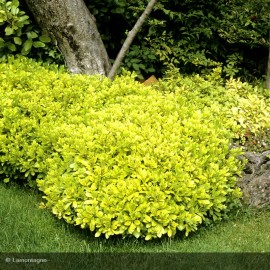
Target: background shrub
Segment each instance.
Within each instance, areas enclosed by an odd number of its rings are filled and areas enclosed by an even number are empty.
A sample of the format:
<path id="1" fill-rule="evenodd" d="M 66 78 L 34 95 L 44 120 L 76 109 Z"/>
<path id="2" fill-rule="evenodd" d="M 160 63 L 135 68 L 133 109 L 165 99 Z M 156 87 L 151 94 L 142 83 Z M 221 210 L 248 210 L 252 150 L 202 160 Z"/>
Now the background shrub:
<path id="1" fill-rule="evenodd" d="M 54 45 L 49 36 L 44 33 L 30 17 L 30 13 L 23 1 L 15 0 L 10 1 L 4 0 L 0 0 L 0 31 L 1 35 L 0 40 L 0 57 L 6 57 L 9 55 L 14 55 L 18 54 L 49 62 L 63 63 L 63 59 L 60 53 Z"/>
<path id="2" fill-rule="evenodd" d="M 247 80 L 261 79 L 266 73 L 269 40 L 268 39 L 270 2 L 266 0 L 259 1 L 251 0 L 247 1 L 241 0 L 237 1 L 217 0 L 201 1 L 187 0 L 181 1 L 159 0 L 148 20 L 136 37 L 123 62 L 123 67 L 135 72 L 140 79 L 147 78 L 153 74 L 160 78 L 170 67 L 178 67 L 182 73 L 189 74 L 193 73 L 208 74 L 214 67 L 222 67 L 222 77 L 238 76 Z M 0 0 L 0 56 L 5 56 L 11 54 L 22 54 L 33 58 L 60 64 L 64 63 L 62 56 L 55 46 L 55 41 L 48 38 L 39 28 L 32 17 L 24 0 Z M 133 1 L 115 0 L 100 1 L 96 0 L 84 1 L 91 12 L 96 18 L 97 24 L 111 61 L 115 59 L 126 37 L 127 31 L 130 31 L 147 4 L 146 0 Z"/>
<path id="3" fill-rule="evenodd" d="M 248 80 L 262 77 L 265 73 L 267 64 L 268 50 L 269 6 L 270 2 L 266 0 L 259 1 L 253 0 L 246 1 L 242 0 L 237 1 L 217 0 L 202 1 L 186 0 L 182 1 L 160 0 L 156 5 L 148 20 L 138 34 L 133 44 L 125 58 L 124 67 L 136 71 L 138 75 L 148 77 L 151 73 L 161 76 L 172 66 L 180 69 L 181 73 L 189 74 L 194 73 L 202 74 L 211 72 L 213 67 L 222 67 L 222 77 L 238 76 Z M 135 1 L 113 0 L 100 1 L 99 0 L 85 1 L 91 12 L 95 15 L 100 32 L 109 53 L 110 58 L 114 60 L 126 36 L 126 32 L 131 30 L 137 19 L 143 11 L 148 1 L 144 0 Z"/>
<path id="4" fill-rule="evenodd" d="M 214 69 L 211 74 L 204 76 L 197 75 L 193 76 L 182 76 L 177 69 L 171 70 L 167 72 L 167 76 L 156 86 L 159 91 L 172 92 L 177 93 L 186 97 L 199 108 L 203 108 L 206 106 L 211 108 L 212 113 L 217 114 L 223 119 L 223 125 L 229 128 L 234 133 L 232 143 L 236 144 L 249 151 L 261 151 L 270 149 L 270 123 L 269 121 L 270 109 L 268 105 L 270 102 L 270 95 L 268 90 L 258 86 L 253 86 L 247 83 L 242 82 L 238 79 L 231 79 L 223 81 L 221 77 L 222 68 L 220 67 Z"/>
<path id="5" fill-rule="evenodd" d="M 247 97 L 244 103 L 245 89 L 250 87 L 237 81 L 232 81 L 225 87 L 219 84 L 218 71 L 207 79 L 198 76 L 192 77 L 176 77 L 176 73 L 168 74 L 166 79 L 153 87 L 147 87 L 134 81 L 134 75 L 129 74 L 119 77 L 114 81 L 96 76 L 70 75 L 54 67 L 46 68 L 39 63 L 23 58 L 9 58 L 8 63 L 0 63 L 0 173 L 5 182 L 15 179 L 19 181 L 26 179 L 30 185 L 38 187 L 44 194 L 45 204 L 54 214 L 68 222 L 94 231 L 96 236 L 104 235 L 108 238 L 113 235 L 143 237 L 147 240 L 165 235 L 172 236 L 178 231 L 184 231 L 186 235 L 197 229 L 200 224 L 212 220 L 219 220 L 238 203 L 241 196 L 240 190 L 235 187 L 237 175 L 241 174 L 244 165 L 238 158 L 242 151 L 231 147 L 236 135 L 243 130 L 237 114 L 233 114 L 234 108 L 253 101 Z M 257 115 L 250 114 L 244 121 L 255 122 Z M 257 95 L 259 102 L 267 102 L 267 98 L 261 94 Z"/>

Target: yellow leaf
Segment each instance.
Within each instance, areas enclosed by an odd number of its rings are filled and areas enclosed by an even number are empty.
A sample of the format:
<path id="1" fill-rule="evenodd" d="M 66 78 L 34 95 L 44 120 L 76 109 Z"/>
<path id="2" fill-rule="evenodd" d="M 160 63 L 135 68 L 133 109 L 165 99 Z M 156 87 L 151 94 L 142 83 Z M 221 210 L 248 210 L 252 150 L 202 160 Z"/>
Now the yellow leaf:
<path id="1" fill-rule="evenodd" d="M 129 233 L 132 234 L 136 228 L 136 225 L 133 223 L 132 222 L 128 230 Z"/>
<path id="2" fill-rule="evenodd" d="M 100 231 L 99 231 L 95 233 L 95 237 L 100 237 L 101 233 Z"/>
<path id="3" fill-rule="evenodd" d="M 92 219 L 90 222 L 90 230 L 93 231 L 95 230 L 95 221 Z"/>
<path id="4" fill-rule="evenodd" d="M 167 235 L 169 236 L 167 237 L 171 237 L 172 235 L 172 230 L 170 229 L 168 229 Z"/>

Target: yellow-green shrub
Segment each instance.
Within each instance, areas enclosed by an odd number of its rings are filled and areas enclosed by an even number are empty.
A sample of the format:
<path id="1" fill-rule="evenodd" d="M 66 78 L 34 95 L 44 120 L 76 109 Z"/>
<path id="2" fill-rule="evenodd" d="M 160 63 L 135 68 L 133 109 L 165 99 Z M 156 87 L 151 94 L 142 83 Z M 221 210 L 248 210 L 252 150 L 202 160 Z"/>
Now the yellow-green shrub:
<path id="1" fill-rule="evenodd" d="M 234 124 L 218 107 L 219 101 L 212 100 L 195 91 L 191 93 L 175 83 L 174 91 L 161 91 L 167 85 L 170 89 L 169 83 L 160 84 L 160 91 L 134 82 L 134 77 L 129 75 L 116 78 L 114 82 L 99 76 L 70 75 L 61 71 L 49 70 L 34 62 L 21 58 L 0 64 L 0 173 L 7 182 L 11 178 L 21 179 L 25 176 L 32 185 L 36 183 L 39 189 L 43 192 L 47 207 L 57 216 L 71 223 L 94 231 L 96 236 L 104 235 L 108 237 L 112 235 L 143 237 L 148 240 L 167 234 L 170 238 L 178 231 L 185 231 L 186 235 L 198 228 L 199 224 L 209 219 L 221 219 L 225 213 L 231 209 L 241 196 L 240 190 L 235 187 L 237 175 L 241 173 L 243 165 L 238 158 L 241 151 L 230 147 L 233 134 L 231 128 Z M 209 93 L 214 90 L 213 85 L 209 84 Z"/>
<path id="2" fill-rule="evenodd" d="M 156 88 L 164 92 L 172 92 L 178 95 L 184 95 L 191 103 L 196 104 L 197 108 L 209 107 L 214 114 L 218 114 L 226 127 L 233 131 L 233 142 L 244 147 L 250 151 L 260 151 L 270 149 L 270 91 L 262 88 L 252 86 L 239 80 L 232 79 L 228 80 L 224 83 L 220 75 L 221 69 L 217 68 L 212 72 L 214 73 L 204 78 L 198 75 L 187 77 L 182 76 L 174 70 L 168 73 L 168 77 L 163 80 Z"/>

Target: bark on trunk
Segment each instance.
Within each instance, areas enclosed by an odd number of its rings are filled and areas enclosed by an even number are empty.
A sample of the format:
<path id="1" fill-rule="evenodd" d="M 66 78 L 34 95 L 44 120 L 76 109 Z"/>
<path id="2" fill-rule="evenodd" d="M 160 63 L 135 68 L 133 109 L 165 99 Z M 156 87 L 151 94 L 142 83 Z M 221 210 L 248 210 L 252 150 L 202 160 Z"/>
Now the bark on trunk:
<path id="1" fill-rule="evenodd" d="M 83 0 L 26 0 L 27 5 L 41 28 L 45 30 L 56 43 L 58 47 L 64 56 L 67 66 L 72 73 L 93 74 L 98 74 L 107 75 L 110 70 L 109 58 L 96 26 L 95 19 L 90 13 Z"/>

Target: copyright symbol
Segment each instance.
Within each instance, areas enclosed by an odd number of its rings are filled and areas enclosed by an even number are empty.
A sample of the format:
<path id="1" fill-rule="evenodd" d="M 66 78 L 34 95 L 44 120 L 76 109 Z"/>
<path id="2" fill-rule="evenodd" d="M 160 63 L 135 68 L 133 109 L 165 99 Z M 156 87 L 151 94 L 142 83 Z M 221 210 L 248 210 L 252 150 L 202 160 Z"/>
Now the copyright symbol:
<path id="1" fill-rule="evenodd" d="M 5 260 L 8 264 L 11 260 L 10 258 L 6 258 Z"/>

